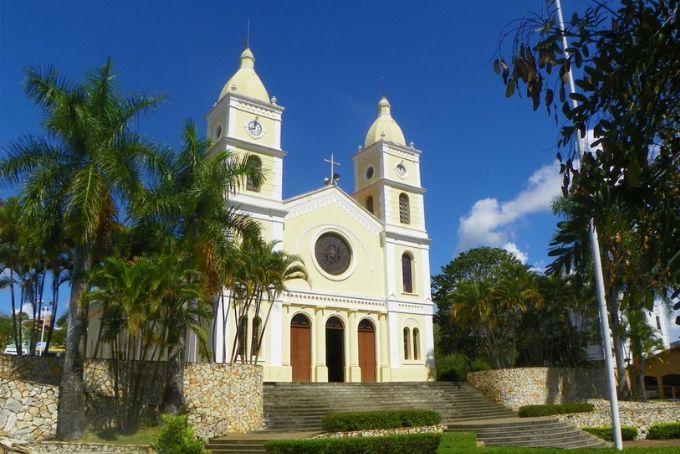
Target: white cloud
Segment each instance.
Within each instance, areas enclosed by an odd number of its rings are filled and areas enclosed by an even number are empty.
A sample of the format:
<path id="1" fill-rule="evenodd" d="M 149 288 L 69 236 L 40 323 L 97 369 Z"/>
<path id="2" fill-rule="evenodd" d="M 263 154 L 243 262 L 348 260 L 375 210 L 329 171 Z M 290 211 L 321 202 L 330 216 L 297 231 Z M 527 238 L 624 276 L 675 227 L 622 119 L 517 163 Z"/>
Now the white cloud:
<path id="1" fill-rule="evenodd" d="M 562 178 L 559 174 L 559 164 L 556 162 L 550 165 L 546 165 L 538 169 L 529 177 L 526 187 L 510 200 L 501 202 L 494 198 L 486 198 L 477 201 L 466 215 L 460 218 L 458 232 L 458 252 L 472 247 L 481 246 L 503 247 L 508 250 L 507 244 L 511 244 L 523 258 L 527 255 L 520 251 L 515 244 L 510 243 L 516 223 L 529 214 L 550 211 L 552 201 L 561 191 Z"/>
<path id="2" fill-rule="evenodd" d="M 528 254 L 520 250 L 515 243 L 511 242 L 506 242 L 501 248 L 505 250 L 515 256 L 522 264 L 526 264 L 528 260 Z"/>

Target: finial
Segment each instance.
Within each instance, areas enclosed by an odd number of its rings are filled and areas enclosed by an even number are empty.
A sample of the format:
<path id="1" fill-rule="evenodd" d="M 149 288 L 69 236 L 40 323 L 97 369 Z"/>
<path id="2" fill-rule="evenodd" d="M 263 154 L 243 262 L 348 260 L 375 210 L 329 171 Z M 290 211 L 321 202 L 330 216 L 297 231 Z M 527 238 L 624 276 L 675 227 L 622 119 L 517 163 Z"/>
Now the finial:
<path id="1" fill-rule="evenodd" d="M 385 85 L 385 78 L 383 75 L 381 78 L 381 98 L 386 98 Z"/>
<path id="2" fill-rule="evenodd" d="M 250 19 L 248 16 L 247 21 L 247 28 L 246 41 L 245 45 L 246 49 L 249 49 L 250 47 Z"/>
<path id="3" fill-rule="evenodd" d="M 276 105 L 277 103 L 277 98 L 276 96 L 272 96 L 271 99 L 271 104 Z"/>
<path id="4" fill-rule="evenodd" d="M 411 148 L 414 148 L 415 146 L 414 142 L 412 139 L 409 144 L 410 149 Z"/>

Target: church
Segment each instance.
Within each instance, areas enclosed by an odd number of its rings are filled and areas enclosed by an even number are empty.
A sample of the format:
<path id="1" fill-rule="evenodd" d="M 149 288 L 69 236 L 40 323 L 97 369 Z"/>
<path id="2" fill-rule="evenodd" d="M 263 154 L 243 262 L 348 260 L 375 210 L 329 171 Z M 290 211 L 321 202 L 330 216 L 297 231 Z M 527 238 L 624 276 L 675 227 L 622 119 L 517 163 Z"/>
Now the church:
<path id="1" fill-rule="evenodd" d="M 368 129 L 363 146 L 353 155 L 354 193 L 348 194 L 340 188 L 333 177 L 318 189 L 286 199 L 282 197 L 285 152 L 281 143 L 284 108 L 269 94 L 255 70 L 255 57 L 247 47 L 240 57 L 240 66 L 224 86 L 216 103 L 207 115 L 207 137 L 213 142 L 213 149 L 248 156 L 254 165 L 260 166 L 266 179 L 261 185 L 248 184 L 231 197 L 231 203 L 259 223 L 264 241 L 276 241 L 282 249 L 301 258 L 309 274 L 308 282 L 297 280 L 287 283 L 287 289 L 273 305 L 260 350 L 260 363 L 266 382 L 375 382 L 422 381 L 434 379 L 433 305 L 430 292 L 429 239 L 425 226 L 423 189 L 420 176 L 420 151 L 406 142 L 402 130 L 392 116 L 390 103 L 384 96 L 377 105 L 377 118 Z M 211 339 L 216 358 L 221 358 L 225 345 L 230 352 L 237 327 L 234 320 L 225 328 L 218 328 Z M 257 330 L 261 321 L 248 318 L 247 330 Z"/>

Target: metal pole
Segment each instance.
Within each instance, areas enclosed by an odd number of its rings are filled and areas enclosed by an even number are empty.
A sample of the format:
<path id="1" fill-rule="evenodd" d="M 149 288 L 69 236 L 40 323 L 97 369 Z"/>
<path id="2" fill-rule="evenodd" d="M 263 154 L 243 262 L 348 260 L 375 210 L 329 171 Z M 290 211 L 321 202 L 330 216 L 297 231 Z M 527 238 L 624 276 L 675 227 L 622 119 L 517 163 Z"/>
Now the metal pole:
<path id="1" fill-rule="evenodd" d="M 613 431 L 613 441 L 617 450 L 622 450 L 622 440 L 616 384 L 614 374 L 614 368 L 610 333 L 600 252 L 598 235 L 592 218 L 589 223 L 589 231 L 594 267 L 594 272 L 603 346 L 603 352 L 607 377 L 611 416 Z M 569 57 L 567 37 L 564 33 L 565 29 L 560 0 L 555 0 L 562 40 L 563 50 L 565 57 Z M 576 139 L 580 163 L 582 162 L 584 151 L 583 142 L 577 135 Z M 568 79 L 571 93 L 576 93 L 573 75 L 570 69 L 568 73 Z M 578 107 L 578 101 L 571 99 L 573 108 Z"/>

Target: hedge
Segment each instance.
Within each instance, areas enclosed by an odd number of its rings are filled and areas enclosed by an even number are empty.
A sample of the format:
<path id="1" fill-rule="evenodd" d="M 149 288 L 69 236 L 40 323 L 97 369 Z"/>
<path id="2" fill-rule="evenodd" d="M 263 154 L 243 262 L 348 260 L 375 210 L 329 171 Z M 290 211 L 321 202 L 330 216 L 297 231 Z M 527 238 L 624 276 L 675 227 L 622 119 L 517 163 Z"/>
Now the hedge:
<path id="1" fill-rule="evenodd" d="M 427 410 L 395 410 L 391 411 L 380 411 L 358 412 L 337 413 L 324 416 L 321 421 L 322 429 L 327 432 L 339 432 L 363 430 L 386 429 L 427 426 L 435 425 L 441 423 L 441 418 L 439 414 L 433 411 Z"/>
<path id="2" fill-rule="evenodd" d="M 351 437 L 303 440 L 283 440 L 266 442 L 264 446 L 267 453 L 276 454 L 379 454 L 436 454 L 442 437 L 441 433 L 416 434 L 391 436 L 363 437 Z"/>
<path id="3" fill-rule="evenodd" d="M 660 423 L 654 424 L 649 428 L 647 436 L 648 439 L 671 439 L 680 438 L 680 422 L 672 422 L 670 423 Z"/>
<path id="4" fill-rule="evenodd" d="M 571 403 L 569 404 L 541 405 L 529 405 L 520 407 L 518 413 L 519 417 L 526 417 L 547 416 L 559 414 L 574 413 L 589 412 L 593 411 L 594 407 L 592 404 L 586 403 Z"/>
<path id="5" fill-rule="evenodd" d="M 602 439 L 609 441 L 613 441 L 613 430 L 612 426 L 602 426 L 598 427 L 584 427 L 580 429 L 585 431 Z M 638 433 L 637 427 L 631 426 L 621 426 L 621 432 L 623 440 L 634 440 Z"/>

